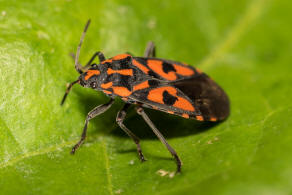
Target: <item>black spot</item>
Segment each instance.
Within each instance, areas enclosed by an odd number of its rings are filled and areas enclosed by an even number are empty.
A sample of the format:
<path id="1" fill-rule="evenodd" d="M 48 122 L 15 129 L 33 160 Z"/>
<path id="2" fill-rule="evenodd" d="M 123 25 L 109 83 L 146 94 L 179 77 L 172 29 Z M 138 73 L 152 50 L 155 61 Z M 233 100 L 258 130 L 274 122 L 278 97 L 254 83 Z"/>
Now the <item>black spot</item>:
<path id="1" fill-rule="evenodd" d="M 162 63 L 163 69 L 163 71 L 166 73 L 171 72 L 175 72 L 176 71 L 173 65 L 169 63 L 165 62 Z"/>
<path id="2" fill-rule="evenodd" d="M 154 87 L 158 86 L 159 82 L 160 81 L 154 80 L 148 80 L 148 83 L 150 87 Z"/>
<path id="3" fill-rule="evenodd" d="M 168 91 L 164 91 L 163 94 L 163 102 L 167 105 L 172 105 L 176 102 L 178 98 L 168 93 Z"/>
<path id="4" fill-rule="evenodd" d="M 125 87 L 129 90 L 131 90 L 131 87 L 129 83 L 130 77 L 128 76 L 122 75 L 118 75 L 118 82 L 120 85 L 121 86 Z"/>
<path id="5" fill-rule="evenodd" d="M 145 58 L 134 57 L 136 58 L 133 58 L 143 65 L 147 65 L 147 62 Z"/>
<path id="6" fill-rule="evenodd" d="M 148 73 L 148 75 L 153 77 L 157 78 L 156 72 L 155 74 L 151 69 Z"/>
<path id="7" fill-rule="evenodd" d="M 119 64 L 121 69 L 128 69 L 129 67 L 129 63 L 130 65 L 129 61 L 130 63 L 131 57 L 129 56 L 125 58 L 118 61 Z"/>

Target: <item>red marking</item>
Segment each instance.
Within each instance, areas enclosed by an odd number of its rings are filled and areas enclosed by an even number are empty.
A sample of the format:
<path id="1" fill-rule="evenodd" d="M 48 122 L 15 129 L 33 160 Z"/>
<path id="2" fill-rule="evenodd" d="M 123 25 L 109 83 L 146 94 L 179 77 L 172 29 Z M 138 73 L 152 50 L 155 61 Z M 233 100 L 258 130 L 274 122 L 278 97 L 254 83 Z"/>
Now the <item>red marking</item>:
<path id="1" fill-rule="evenodd" d="M 211 117 L 210 120 L 211 121 L 215 122 L 216 120 L 217 122 L 217 118 L 215 117 Z"/>
<path id="2" fill-rule="evenodd" d="M 124 100 L 126 103 L 128 100 L 128 98 L 127 97 L 123 97 L 122 100 Z"/>
<path id="3" fill-rule="evenodd" d="M 107 73 L 109 75 L 115 73 L 117 73 L 123 75 L 129 76 L 133 76 L 133 70 L 132 69 L 128 69 L 114 70 L 110 68 L 108 68 Z"/>
<path id="4" fill-rule="evenodd" d="M 101 64 L 110 63 L 112 63 L 112 59 L 109 59 L 102 61 Z"/>
<path id="5" fill-rule="evenodd" d="M 182 65 L 173 64 L 174 68 L 176 69 L 176 73 L 184 76 L 190 76 L 194 74 L 195 74 L 194 70 L 190 69 L 192 68 L 182 66 Z"/>
<path id="6" fill-rule="evenodd" d="M 113 83 L 114 82 L 107 82 L 109 83 L 105 83 L 101 84 L 101 86 L 102 88 L 107 89 L 111 87 L 112 87 Z"/>
<path id="7" fill-rule="evenodd" d="M 162 67 L 163 62 L 160 60 L 149 60 L 148 59 L 147 64 L 153 71 L 157 73 L 164 78 L 168 80 L 176 80 L 177 78 L 176 74 L 174 73 L 176 72 L 171 72 L 165 73 L 163 70 L 163 65 Z"/>
<path id="8" fill-rule="evenodd" d="M 182 117 L 187 118 L 189 118 L 189 115 L 184 113 L 183 115 L 182 113 Z"/>
<path id="9" fill-rule="evenodd" d="M 185 110 L 190 111 L 195 111 L 195 109 L 193 106 L 187 99 L 177 96 L 177 90 L 173 87 L 165 86 L 167 87 L 162 87 L 151 90 L 149 92 L 147 99 L 149 99 L 149 100 L 157 103 L 164 104 L 163 99 L 163 92 L 166 91 L 170 94 L 175 97 L 177 97 L 177 99 L 176 101 L 172 106 Z"/>
<path id="10" fill-rule="evenodd" d="M 154 106 L 152 106 L 152 108 L 158 110 L 158 107 Z"/>
<path id="11" fill-rule="evenodd" d="M 145 73 L 147 74 L 149 71 L 149 69 L 137 61 L 138 60 L 133 59 L 132 62 L 133 65 L 137 67 Z"/>
<path id="12" fill-rule="evenodd" d="M 149 84 L 148 81 L 148 80 L 141 83 L 134 86 L 133 89 L 134 91 L 143 89 L 148 88 L 149 88 Z"/>
<path id="13" fill-rule="evenodd" d="M 120 96 L 125 97 L 131 95 L 131 91 L 129 91 L 126 87 L 122 87 L 114 86 L 113 88 L 112 86 L 113 92 L 114 93 Z"/>
<path id="14" fill-rule="evenodd" d="M 86 73 L 85 80 L 87 80 L 94 75 L 99 75 L 100 73 L 100 71 L 98 70 L 88 70 Z"/>
<path id="15" fill-rule="evenodd" d="M 174 113 L 173 111 L 167 111 L 167 113 L 171 114 L 175 114 Z"/>
<path id="16" fill-rule="evenodd" d="M 176 97 L 179 99 L 172 105 L 175 107 L 185 110 L 191 111 L 195 111 L 195 109 L 191 103 L 186 99 L 181 97 Z"/>
<path id="17" fill-rule="evenodd" d="M 196 119 L 199 121 L 203 121 L 204 119 L 202 116 L 198 115 L 197 114 Z"/>
<path id="18" fill-rule="evenodd" d="M 103 90 L 104 93 L 108 94 L 112 94 L 112 92 L 107 90 Z"/>
<path id="19" fill-rule="evenodd" d="M 126 58 L 130 56 L 129 54 L 122 54 L 115 56 L 110 59 L 114 60 L 121 60 Z"/>

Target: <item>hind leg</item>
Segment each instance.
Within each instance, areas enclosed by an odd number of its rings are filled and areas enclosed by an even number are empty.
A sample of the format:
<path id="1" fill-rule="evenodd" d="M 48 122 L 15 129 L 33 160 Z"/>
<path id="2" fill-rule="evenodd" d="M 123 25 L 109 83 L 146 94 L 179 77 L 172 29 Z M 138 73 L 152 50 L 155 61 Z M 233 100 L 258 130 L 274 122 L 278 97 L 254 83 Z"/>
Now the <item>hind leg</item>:
<path id="1" fill-rule="evenodd" d="M 156 56 L 155 51 L 155 46 L 154 42 L 150 41 L 149 41 L 146 48 L 144 53 L 144 57 L 155 57 Z"/>

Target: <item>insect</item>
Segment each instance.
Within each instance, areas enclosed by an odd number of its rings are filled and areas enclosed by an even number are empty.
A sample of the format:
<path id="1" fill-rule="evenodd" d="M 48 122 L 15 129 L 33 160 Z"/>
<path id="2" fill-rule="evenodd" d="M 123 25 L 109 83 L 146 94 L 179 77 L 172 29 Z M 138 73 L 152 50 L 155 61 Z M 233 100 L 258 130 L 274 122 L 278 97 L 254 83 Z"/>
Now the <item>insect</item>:
<path id="1" fill-rule="evenodd" d="M 195 119 L 199 121 L 209 121 L 213 122 L 225 120 L 229 114 L 229 99 L 225 92 L 211 79 L 204 73 L 197 69 L 183 63 L 170 60 L 160 59 L 155 57 L 155 47 L 153 42 L 149 42 L 143 57 L 135 57 L 129 54 L 122 54 L 106 59 L 102 52 L 96 52 L 84 67 L 79 62 L 80 51 L 85 35 L 91 21 L 88 20 L 81 37 L 75 56 L 75 69 L 80 75 L 77 80 L 69 84 L 62 100 L 61 104 L 62 106 L 73 85 L 77 83 L 84 87 L 104 92 L 110 99 L 107 103 L 98 106 L 89 112 L 86 118 L 84 128 L 80 140 L 72 149 L 71 153 L 74 154 L 86 138 L 87 127 L 90 120 L 108 110 L 114 102 L 115 97 L 120 97 L 125 103 L 123 107 L 117 114 L 116 121 L 122 130 L 133 140 L 137 147 L 138 154 L 142 162 L 145 161 L 139 142 L 139 138 L 126 127 L 123 122 L 126 116 L 127 111 L 130 105 L 134 103 L 137 113 L 142 117 L 159 139 L 163 143 L 174 158 L 177 166 L 177 172 L 181 172 L 181 161 L 175 150 L 169 144 L 153 123 L 145 112 L 143 108 L 149 108 L 181 116 L 185 118 Z M 97 56 L 100 62 L 100 64 L 92 63 Z"/>

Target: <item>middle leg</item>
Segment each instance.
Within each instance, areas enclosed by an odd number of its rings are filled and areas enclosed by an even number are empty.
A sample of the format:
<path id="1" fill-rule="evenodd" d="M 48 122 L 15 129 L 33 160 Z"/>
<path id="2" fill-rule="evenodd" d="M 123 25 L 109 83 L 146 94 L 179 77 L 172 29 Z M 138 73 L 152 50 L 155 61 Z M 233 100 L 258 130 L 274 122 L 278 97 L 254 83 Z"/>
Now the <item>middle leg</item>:
<path id="1" fill-rule="evenodd" d="M 119 111 L 116 118 L 116 121 L 122 130 L 134 141 L 137 146 L 137 150 L 141 161 L 144 162 L 145 160 L 144 156 L 142 152 L 141 147 L 139 142 L 140 142 L 139 138 L 128 129 L 123 123 L 123 122 L 125 118 L 127 113 L 126 112 L 130 105 L 126 103 L 122 109 L 122 110 Z"/>
<path id="2" fill-rule="evenodd" d="M 114 101 L 115 100 L 111 99 L 110 100 L 108 103 L 100 105 L 96 107 L 88 113 L 87 117 L 86 118 L 85 123 L 81 137 L 79 141 L 74 146 L 71 151 L 71 154 L 74 154 L 75 152 L 80 146 L 84 141 L 86 137 L 87 131 L 87 127 L 90 120 L 103 113 L 110 108 Z"/>

